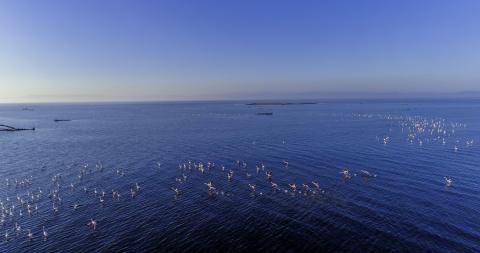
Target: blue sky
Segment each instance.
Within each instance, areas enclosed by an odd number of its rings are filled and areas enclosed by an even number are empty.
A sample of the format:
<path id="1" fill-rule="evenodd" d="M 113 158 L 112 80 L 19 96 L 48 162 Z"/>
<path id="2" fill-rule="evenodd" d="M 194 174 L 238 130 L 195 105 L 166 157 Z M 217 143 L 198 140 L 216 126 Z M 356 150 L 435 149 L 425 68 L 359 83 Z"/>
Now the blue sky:
<path id="1" fill-rule="evenodd" d="M 439 94 L 480 90 L 480 1 L 415 0 L 289 1 L 274 0 L 240 1 L 154 1 L 102 0 L 40 1 L 0 0 L 0 102 L 150 100 L 275 98 L 298 98 L 360 96 Z"/>

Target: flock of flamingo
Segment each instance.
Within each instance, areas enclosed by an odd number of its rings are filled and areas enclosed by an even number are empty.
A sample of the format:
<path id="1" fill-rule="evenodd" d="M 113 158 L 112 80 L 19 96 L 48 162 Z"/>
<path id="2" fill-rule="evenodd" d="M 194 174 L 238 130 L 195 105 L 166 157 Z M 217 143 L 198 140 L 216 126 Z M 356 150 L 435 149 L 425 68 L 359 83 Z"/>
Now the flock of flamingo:
<path id="1" fill-rule="evenodd" d="M 456 122 L 450 122 L 443 118 L 429 118 L 421 116 L 397 116 L 386 114 L 353 114 L 354 117 L 361 118 L 386 120 L 389 124 L 388 132 L 381 136 L 377 136 L 377 140 L 386 145 L 390 143 L 392 140 L 390 133 L 397 129 L 404 135 L 407 142 L 413 144 L 417 144 L 421 146 L 425 144 L 433 144 L 438 143 L 442 145 L 447 145 L 448 142 L 454 143 L 451 145 L 456 153 L 460 147 L 471 147 L 474 143 L 474 139 L 464 139 L 455 137 L 456 131 L 466 128 L 467 124 Z"/>
<path id="2" fill-rule="evenodd" d="M 129 198 L 134 198 L 143 191 L 138 182 L 131 182 L 130 192 L 123 192 L 113 189 L 108 194 L 105 190 L 82 185 L 83 180 L 87 175 L 106 170 L 101 162 L 92 166 L 85 164 L 79 167 L 79 172 L 76 176 L 65 178 L 60 174 L 56 174 L 51 177 L 51 185 L 46 187 L 48 189 L 34 188 L 32 184 L 34 180 L 33 176 L 27 176 L 19 178 L 5 178 L 5 186 L 9 189 L 14 189 L 15 195 L 0 199 L 0 224 L 4 229 L 4 241 L 7 242 L 16 238 L 23 238 L 30 241 L 41 238 L 45 241 L 49 238 L 48 226 L 42 225 L 41 231 L 21 224 L 24 219 L 33 218 L 38 214 L 40 205 L 51 205 L 51 208 L 42 208 L 53 215 L 59 213 L 61 208 L 65 208 L 63 198 L 65 190 L 79 194 L 84 194 L 102 206 L 108 201 L 120 201 L 125 194 Z M 191 173 L 196 173 L 203 181 L 206 196 L 213 199 L 227 192 L 217 187 L 217 182 L 221 180 L 231 182 L 242 176 L 245 189 L 252 194 L 264 195 L 255 182 L 264 181 L 263 189 L 267 185 L 272 193 L 281 193 L 304 196 L 317 196 L 325 193 L 319 181 L 313 180 L 299 184 L 295 182 L 281 183 L 277 179 L 273 169 L 268 168 L 262 163 L 258 163 L 251 167 L 245 161 L 237 160 L 228 168 L 223 165 L 218 165 L 213 162 L 188 161 L 178 164 L 179 175 L 171 188 L 175 197 L 183 194 L 182 187 L 188 181 Z M 455 130 L 466 125 L 457 123 L 447 123 L 444 119 L 430 120 L 419 117 L 396 117 L 385 115 L 358 114 L 354 116 L 368 118 L 379 117 L 398 122 L 401 132 L 406 133 L 408 142 L 418 142 L 420 146 L 423 142 L 438 142 L 445 144 L 447 137 L 451 137 L 455 134 Z M 348 180 L 356 176 L 367 178 L 376 178 L 377 175 L 366 170 L 360 170 L 355 174 L 347 167 L 338 172 L 343 180 Z M 94 231 L 102 227 L 95 218 L 85 219 L 85 226 Z M 86 205 L 75 201 L 69 208 L 75 210 L 80 209 Z M 121 169 L 112 169 L 109 171 L 119 176 L 125 175 L 125 171 Z M 444 180 L 446 186 L 450 188 L 453 184 L 453 178 L 446 176 Z M 277 167 L 289 169 L 289 162 L 283 159 Z M 209 177 L 211 171 L 216 171 L 221 174 L 213 179 Z M 390 143 L 390 137 L 386 136 L 381 140 L 386 144 Z M 162 163 L 158 162 L 153 166 L 163 170 Z M 473 140 L 466 141 L 467 146 L 473 145 Z M 247 181 L 255 176 L 258 181 Z M 456 145 L 455 151 L 459 150 Z"/>
<path id="3" fill-rule="evenodd" d="M 18 238 L 25 237 L 29 242 L 38 237 L 42 237 L 44 241 L 48 240 L 49 234 L 47 226 L 43 225 L 40 232 L 35 232 L 33 228 L 26 228 L 20 224 L 26 219 L 34 219 L 41 211 L 41 205 L 51 205 L 51 209 L 47 208 L 43 208 L 44 212 L 51 212 L 51 216 L 59 213 L 61 208 L 65 207 L 63 196 L 68 191 L 72 193 L 81 192 L 87 196 L 93 198 L 102 207 L 105 203 L 108 195 L 104 190 L 100 190 L 95 187 L 89 188 L 86 186 L 80 187 L 85 176 L 98 172 L 104 172 L 103 164 L 97 163 L 94 170 L 87 164 L 81 166 L 77 177 L 68 178 L 71 182 L 67 185 L 62 174 L 56 174 L 51 177 L 51 185 L 47 191 L 39 187 L 35 189 L 33 186 L 34 176 L 27 176 L 19 178 L 5 178 L 5 185 L 8 192 L 14 191 L 16 196 L 10 196 L 0 199 L 0 224 L 5 230 L 4 237 L 4 241 L 7 242 L 14 238 Z M 134 183 L 131 188 L 129 194 L 131 198 L 135 198 L 140 192 L 141 187 L 138 183 Z M 115 201 L 119 201 L 122 195 L 118 190 L 111 189 L 111 200 Z M 97 230 L 97 221 L 91 218 L 84 224 L 92 230 Z M 84 206 L 82 203 L 74 202 L 69 208 L 76 210 Z M 116 169 L 116 175 L 123 176 L 125 172 L 121 169 Z"/>
<path id="4" fill-rule="evenodd" d="M 54 174 L 51 178 L 51 185 L 45 189 L 33 187 L 34 176 L 18 178 L 5 179 L 5 186 L 11 191 L 16 192 L 15 196 L 10 196 L 0 199 L 0 224 L 4 229 L 4 241 L 9 242 L 10 240 L 23 238 L 30 241 L 40 238 L 47 242 L 49 236 L 48 227 L 42 224 L 41 231 L 36 231 L 31 227 L 23 226 L 22 222 L 26 219 L 34 219 L 42 209 L 48 215 L 57 215 L 66 205 L 63 198 L 69 193 L 84 194 L 97 205 L 88 205 L 84 203 L 75 202 L 66 208 L 76 210 L 83 209 L 87 206 L 94 208 L 102 207 L 108 201 L 120 201 L 124 193 L 114 189 L 108 195 L 105 190 L 92 187 L 82 186 L 83 179 L 90 174 L 106 170 L 100 162 L 93 167 L 87 164 L 80 166 L 78 176 L 65 177 L 61 174 Z M 292 182 L 283 186 L 275 181 L 273 170 L 266 168 L 262 162 L 249 171 L 246 161 L 236 160 L 229 170 L 224 165 L 218 166 L 212 162 L 194 162 L 190 161 L 179 164 L 178 168 L 182 176 L 175 177 L 175 186 L 171 188 L 174 192 L 174 196 L 182 195 L 181 185 L 188 181 L 189 173 L 195 173 L 205 179 L 205 195 L 212 199 L 220 195 L 224 195 L 225 191 L 218 189 L 212 179 L 207 179 L 213 170 L 224 173 L 224 180 L 232 182 L 243 173 L 245 178 L 264 177 L 265 182 L 270 185 L 272 192 L 299 194 L 303 196 L 314 196 L 325 192 L 317 181 L 299 184 Z M 143 191 L 139 183 L 133 182 L 129 192 L 124 194 L 129 198 L 134 198 Z M 85 221 L 85 225 L 94 232 L 100 225 L 94 217 Z M 253 194 L 263 195 L 264 193 L 259 191 L 256 184 L 249 182 L 244 185 Z M 350 170 L 345 168 L 340 172 L 340 176 L 347 181 L 352 177 Z M 377 176 L 363 169 L 358 175 L 373 178 Z M 110 169 L 111 173 L 121 176 L 125 174 L 124 169 Z M 281 164 L 286 170 L 289 166 L 289 162 L 285 160 Z M 155 167 L 162 168 L 162 164 L 158 162 Z M 220 181 L 221 176 L 215 178 Z M 353 176 L 358 176 L 355 172 Z M 45 208 L 40 208 L 42 204 Z M 49 209 L 47 205 L 52 205 Z M 32 224 L 27 222 L 23 223 Z"/>

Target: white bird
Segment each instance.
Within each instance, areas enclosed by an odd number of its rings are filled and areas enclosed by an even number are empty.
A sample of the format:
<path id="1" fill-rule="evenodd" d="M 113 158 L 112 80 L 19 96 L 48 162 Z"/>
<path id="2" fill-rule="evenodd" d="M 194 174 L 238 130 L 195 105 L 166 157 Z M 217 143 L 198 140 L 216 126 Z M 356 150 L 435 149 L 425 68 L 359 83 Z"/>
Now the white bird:
<path id="1" fill-rule="evenodd" d="M 264 173 L 266 174 L 268 180 L 271 180 L 273 175 L 273 172 L 272 171 L 268 171 Z"/>
<path id="2" fill-rule="evenodd" d="M 212 181 L 210 181 L 207 183 L 204 184 L 208 187 L 208 191 L 210 192 L 215 190 L 215 186 L 214 188 Z"/>
<path id="3" fill-rule="evenodd" d="M 44 226 L 42 226 L 43 233 L 44 239 L 45 240 L 47 240 L 48 236 L 48 232 L 46 230 Z"/>
<path id="4" fill-rule="evenodd" d="M 384 137 L 383 141 L 384 145 L 388 144 L 390 142 L 390 138 L 391 137 L 388 136 Z"/>
<path id="5" fill-rule="evenodd" d="M 252 191 L 255 192 L 256 188 L 257 187 L 253 184 L 248 184 Z"/>
<path id="6" fill-rule="evenodd" d="M 289 186 L 293 191 L 297 191 L 296 190 L 297 187 L 295 183 L 290 183 Z"/>
<path id="7" fill-rule="evenodd" d="M 448 187 L 452 186 L 453 181 L 452 178 L 448 177 L 444 177 L 447 188 Z"/>
<path id="8" fill-rule="evenodd" d="M 370 173 L 370 172 L 365 170 L 361 170 L 361 175 L 365 177 L 375 177 L 378 175 L 374 174 Z"/>
<path id="9" fill-rule="evenodd" d="M 18 225 L 18 223 L 15 223 L 15 230 L 17 234 L 21 232 L 21 227 L 22 226 Z"/>
<path id="10" fill-rule="evenodd" d="M 89 222 L 87 223 L 87 227 L 88 226 L 94 230 L 96 230 L 96 226 L 97 224 L 96 220 L 94 220 L 91 218 Z"/>
<path id="11" fill-rule="evenodd" d="M 310 187 L 306 184 L 302 184 L 302 186 L 304 190 L 305 194 L 309 192 L 310 191 Z"/>
<path id="12" fill-rule="evenodd" d="M 351 176 L 349 170 L 346 168 L 345 168 L 339 173 L 342 174 L 344 178 L 351 178 Z"/>
<path id="13" fill-rule="evenodd" d="M 177 195 L 181 194 L 180 193 L 179 189 L 177 188 L 171 188 L 176 194 Z"/>

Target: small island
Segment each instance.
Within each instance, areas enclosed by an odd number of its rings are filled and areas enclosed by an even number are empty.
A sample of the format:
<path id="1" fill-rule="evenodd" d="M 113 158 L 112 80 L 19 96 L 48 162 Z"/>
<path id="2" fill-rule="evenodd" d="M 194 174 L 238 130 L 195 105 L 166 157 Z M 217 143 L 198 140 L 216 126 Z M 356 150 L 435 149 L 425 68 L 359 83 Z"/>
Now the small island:
<path id="1" fill-rule="evenodd" d="M 253 103 L 247 103 L 246 105 L 252 106 L 256 106 L 273 105 L 306 105 L 317 104 L 317 102 L 255 102 Z"/>

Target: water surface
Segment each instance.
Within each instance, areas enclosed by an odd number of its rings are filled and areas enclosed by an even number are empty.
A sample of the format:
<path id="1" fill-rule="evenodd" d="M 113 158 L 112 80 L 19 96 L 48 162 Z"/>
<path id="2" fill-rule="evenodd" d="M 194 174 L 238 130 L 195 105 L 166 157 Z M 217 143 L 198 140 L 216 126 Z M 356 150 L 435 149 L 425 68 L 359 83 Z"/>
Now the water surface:
<path id="1" fill-rule="evenodd" d="M 311 105 L 265 106 L 249 106 L 242 103 L 54 104 L 28 105 L 34 110 L 22 110 L 26 105 L 0 105 L 0 122 L 18 127 L 36 127 L 36 131 L 0 132 L 0 198 L 4 207 L 0 235 L 9 234 L 8 239 L 0 238 L 0 252 L 86 252 L 211 251 L 290 252 L 480 252 L 480 101 L 424 100 L 394 101 L 328 101 Z M 273 191 L 264 171 L 256 172 L 256 165 L 273 172 L 273 180 L 281 189 Z M 219 194 L 210 197 L 205 184 L 211 179 Z M 202 174 L 192 164 L 213 164 Z M 103 206 L 93 190 L 106 192 Z M 99 223 L 94 231 L 85 224 L 92 218 Z M 129 194 L 137 182 L 141 188 L 133 199 Z M 289 190 L 288 183 L 295 183 L 300 187 L 296 193 Z M 352 178 L 345 178 L 339 172 L 347 167 Z M 366 170 L 377 177 L 363 177 L 360 170 Z M 454 179 L 451 187 L 446 186 L 444 176 Z M 122 194 L 119 200 L 112 199 L 112 190 Z M 49 233 L 48 239 L 44 240 L 42 234 L 43 225 Z M 235 174 L 230 182 L 226 175 L 231 169 Z M 31 229 L 34 239 L 28 240 L 27 229 Z M 53 119 L 71 119 L 71 122 L 54 122 Z M 316 190 L 311 181 L 319 182 L 321 189 Z M 272 116 L 255 114 L 259 112 L 273 112 Z M 21 227 L 20 233 L 15 232 L 15 223 Z M 309 185 L 310 191 L 301 187 L 302 183 Z M 248 184 L 257 185 L 253 193 Z M 172 188 L 179 188 L 180 194 L 176 195 Z M 81 205 L 76 209 L 72 208 L 75 202 Z M 188 180 L 179 182 L 184 174 Z M 28 203 L 33 211 L 28 215 Z M 284 159 L 290 164 L 285 168 Z"/>

